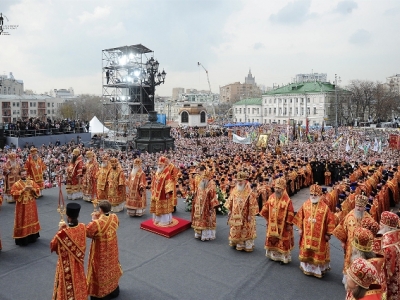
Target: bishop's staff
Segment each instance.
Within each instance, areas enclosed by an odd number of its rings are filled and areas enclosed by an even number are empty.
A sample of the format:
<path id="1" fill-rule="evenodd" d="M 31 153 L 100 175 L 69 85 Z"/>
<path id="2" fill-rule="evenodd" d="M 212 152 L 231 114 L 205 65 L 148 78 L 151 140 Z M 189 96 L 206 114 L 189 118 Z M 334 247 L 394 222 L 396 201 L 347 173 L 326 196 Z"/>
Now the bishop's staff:
<path id="1" fill-rule="evenodd" d="M 64 216 L 66 213 L 66 209 L 63 195 L 62 190 L 62 177 L 61 172 L 59 172 L 58 177 L 59 194 L 58 205 L 57 211 L 60 215 L 59 227 L 61 227 L 66 224 L 64 220 Z"/>

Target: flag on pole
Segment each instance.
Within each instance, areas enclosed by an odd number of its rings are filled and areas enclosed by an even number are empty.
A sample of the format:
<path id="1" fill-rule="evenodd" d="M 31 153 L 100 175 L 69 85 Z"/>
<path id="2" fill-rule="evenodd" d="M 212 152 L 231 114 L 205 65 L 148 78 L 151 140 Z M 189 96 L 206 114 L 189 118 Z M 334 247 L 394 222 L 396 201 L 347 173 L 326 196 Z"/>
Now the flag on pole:
<path id="1" fill-rule="evenodd" d="M 379 149 L 379 144 L 376 137 L 375 136 L 374 146 L 372 150 L 375 152 L 377 152 Z"/>
<path id="2" fill-rule="evenodd" d="M 342 134 L 341 136 L 340 136 L 336 139 L 332 145 L 333 148 L 336 148 L 342 140 L 343 138 Z"/>
<path id="3" fill-rule="evenodd" d="M 352 151 L 351 150 L 350 144 L 349 143 L 349 139 L 347 139 L 345 151 L 348 152 Z"/>
<path id="4" fill-rule="evenodd" d="M 366 155 L 367 154 L 370 147 L 370 143 L 365 143 L 363 147 L 364 151 L 364 155 Z"/>

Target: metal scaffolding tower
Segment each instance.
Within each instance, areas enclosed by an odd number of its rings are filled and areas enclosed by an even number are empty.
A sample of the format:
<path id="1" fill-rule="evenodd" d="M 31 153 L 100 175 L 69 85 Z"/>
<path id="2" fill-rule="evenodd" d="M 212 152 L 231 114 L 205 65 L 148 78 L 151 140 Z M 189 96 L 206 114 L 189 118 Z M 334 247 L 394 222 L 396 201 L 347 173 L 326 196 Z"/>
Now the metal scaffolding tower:
<path id="1" fill-rule="evenodd" d="M 114 144 L 122 144 L 132 140 L 135 128 L 148 118 L 148 112 L 154 110 L 154 103 L 151 88 L 144 79 L 146 75 L 146 63 L 150 58 L 154 56 L 154 52 L 141 44 L 124 46 L 102 50 L 102 90 L 103 112 L 103 121 L 105 126 L 109 128 L 112 132 L 109 136 L 109 140 L 114 141 Z"/>

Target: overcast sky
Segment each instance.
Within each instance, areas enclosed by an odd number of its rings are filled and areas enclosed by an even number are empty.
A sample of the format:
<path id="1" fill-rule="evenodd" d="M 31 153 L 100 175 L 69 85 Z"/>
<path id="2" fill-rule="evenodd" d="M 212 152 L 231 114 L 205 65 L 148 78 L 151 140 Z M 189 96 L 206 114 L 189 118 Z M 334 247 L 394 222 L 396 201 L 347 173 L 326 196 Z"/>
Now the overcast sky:
<path id="1" fill-rule="evenodd" d="M 250 68 L 259 85 L 288 84 L 296 73 L 327 72 L 329 80 L 333 80 L 335 73 L 341 77 L 343 86 L 353 79 L 365 79 L 384 82 L 387 77 L 400 72 L 400 0 L 345 0 L 341 1 L 313 0 L 143 0 L 110 1 L 34 0 L 0 0 L 0 11 L 5 16 L 4 25 L 19 25 L 16 30 L 7 30 L 11 35 L 0 36 L 0 74 L 14 73 L 15 78 L 24 80 L 25 88 L 41 93 L 56 89 L 73 87 L 76 93 L 102 94 L 101 84 L 102 50 L 127 45 L 142 44 L 155 52 L 155 56 L 167 73 L 165 84 L 157 88 L 157 94 L 170 97 L 173 87 L 208 89 L 206 73 L 196 63 L 201 62 L 208 71 L 213 92 L 219 93 L 219 87 L 237 81 L 243 82 Z"/>

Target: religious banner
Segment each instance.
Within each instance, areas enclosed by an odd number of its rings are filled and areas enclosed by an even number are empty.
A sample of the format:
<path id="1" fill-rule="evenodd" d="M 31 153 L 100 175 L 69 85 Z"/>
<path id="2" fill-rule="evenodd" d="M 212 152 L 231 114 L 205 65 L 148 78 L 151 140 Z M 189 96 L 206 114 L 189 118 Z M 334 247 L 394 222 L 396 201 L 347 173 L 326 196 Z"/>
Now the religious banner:
<path id="1" fill-rule="evenodd" d="M 265 148 L 267 148 L 268 140 L 268 134 L 261 134 L 258 139 L 257 144 L 256 142 L 256 147 Z"/>
<path id="2" fill-rule="evenodd" d="M 233 140 L 231 140 L 235 143 L 244 144 L 251 144 L 250 136 L 243 138 L 245 137 L 241 137 L 235 134 L 233 134 Z"/>
<path id="3" fill-rule="evenodd" d="M 389 140 L 389 146 L 391 149 L 395 149 L 400 150 L 400 137 L 399 135 L 391 134 L 390 133 Z"/>

